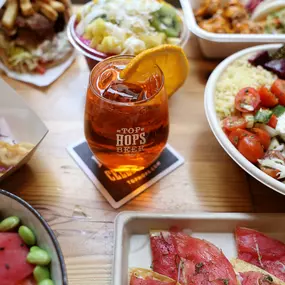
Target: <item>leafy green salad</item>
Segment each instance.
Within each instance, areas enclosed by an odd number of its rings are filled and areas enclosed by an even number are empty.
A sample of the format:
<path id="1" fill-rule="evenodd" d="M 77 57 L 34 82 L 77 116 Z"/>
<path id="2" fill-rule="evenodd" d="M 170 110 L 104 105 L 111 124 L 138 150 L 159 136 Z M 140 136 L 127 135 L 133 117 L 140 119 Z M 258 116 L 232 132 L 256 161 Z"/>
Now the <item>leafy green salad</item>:
<path id="1" fill-rule="evenodd" d="M 96 0 L 91 3 L 86 4 L 77 15 L 75 32 L 84 43 L 101 52 L 109 54 L 137 54 L 146 49 L 154 47 L 163 44 L 171 44 L 180 45 L 180 36 L 182 29 L 182 20 L 177 13 L 176 9 L 169 4 L 158 0 Z"/>

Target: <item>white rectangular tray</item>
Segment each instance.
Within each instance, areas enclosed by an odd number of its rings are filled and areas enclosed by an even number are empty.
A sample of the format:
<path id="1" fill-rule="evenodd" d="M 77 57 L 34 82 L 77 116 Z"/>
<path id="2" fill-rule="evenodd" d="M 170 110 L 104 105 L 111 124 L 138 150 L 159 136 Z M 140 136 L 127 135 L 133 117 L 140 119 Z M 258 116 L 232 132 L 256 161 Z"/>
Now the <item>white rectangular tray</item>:
<path id="1" fill-rule="evenodd" d="M 272 34 L 223 34 L 211 33 L 204 30 L 200 28 L 195 19 L 194 10 L 200 7 L 203 0 L 180 0 L 181 5 L 183 9 L 184 17 L 187 25 L 190 31 L 197 36 L 202 52 L 206 58 L 224 58 L 240 50 L 253 46 L 269 43 L 285 43 L 285 36 L 281 34 L 280 35 Z M 228 0 L 222 0 L 222 4 L 228 2 Z M 242 0 L 242 2 L 246 3 L 246 0 Z M 270 1 L 272 0 L 265 0 Z"/>
<path id="2" fill-rule="evenodd" d="M 168 229 L 172 226 L 177 226 L 187 231 L 190 231 L 192 236 L 205 239 L 211 242 L 221 249 L 229 259 L 236 257 L 237 253 L 234 237 L 234 229 L 238 226 L 243 226 L 259 230 L 260 231 L 285 242 L 285 214 L 253 214 L 231 213 L 202 213 L 180 214 L 165 214 L 153 213 L 131 212 L 122 212 L 117 217 L 115 221 L 115 241 L 113 271 L 113 285 L 128 285 L 128 267 L 141 267 L 150 269 L 151 261 L 151 255 L 149 239 L 149 229 Z"/>

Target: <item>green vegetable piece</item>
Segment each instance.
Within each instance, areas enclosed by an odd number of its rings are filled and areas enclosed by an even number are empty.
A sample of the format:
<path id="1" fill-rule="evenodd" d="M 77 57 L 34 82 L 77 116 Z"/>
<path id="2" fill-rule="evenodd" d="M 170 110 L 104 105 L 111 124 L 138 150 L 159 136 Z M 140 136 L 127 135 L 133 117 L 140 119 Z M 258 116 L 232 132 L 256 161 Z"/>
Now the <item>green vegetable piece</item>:
<path id="1" fill-rule="evenodd" d="M 41 282 L 42 281 L 50 278 L 50 273 L 48 267 L 38 265 L 34 268 L 33 275 L 34 277 L 37 282 Z"/>
<path id="2" fill-rule="evenodd" d="M 274 114 L 278 117 L 280 117 L 285 111 L 285 107 L 280 105 L 277 105 L 277 106 L 272 109 L 274 110 L 272 110 Z"/>
<path id="3" fill-rule="evenodd" d="M 37 246 L 33 246 L 30 248 L 30 252 L 31 252 L 41 249 L 41 248 Z"/>
<path id="4" fill-rule="evenodd" d="M 36 238 L 34 234 L 31 229 L 30 229 L 26 226 L 22 226 L 24 225 L 20 226 L 19 230 L 18 231 L 19 234 L 22 239 L 27 245 L 32 246 L 36 244 Z"/>
<path id="5" fill-rule="evenodd" d="M 268 123 L 273 113 L 271 110 L 264 109 L 260 108 L 262 109 L 259 109 L 254 118 L 255 122 L 267 124 L 265 123 Z"/>
<path id="6" fill-rule="evenodd" d="M 27 262 L 31 263 L 29 264 L 40 265 L 47 265 L 51 262 L 51 258 L 48 253 L 45 250 L 41 249 L 37 249 L 39 250 L 30 251 L 27 257 Z"/>
<path id="7" fill-rule="evenodd" d="M 20 223 L 20 219 L 16 216 L 11 216 L 3 220 L 0 224 L 0 232 L 5 232 L 10 231 L 16 228 Z"/>
<path id="8" fill-rule="evenodd" d="M 44 279 L 46 280 L 42 280 L 42 281 L 37 284 L 39 285 L 54 285 L 54 282 L 50 279 Z"/>

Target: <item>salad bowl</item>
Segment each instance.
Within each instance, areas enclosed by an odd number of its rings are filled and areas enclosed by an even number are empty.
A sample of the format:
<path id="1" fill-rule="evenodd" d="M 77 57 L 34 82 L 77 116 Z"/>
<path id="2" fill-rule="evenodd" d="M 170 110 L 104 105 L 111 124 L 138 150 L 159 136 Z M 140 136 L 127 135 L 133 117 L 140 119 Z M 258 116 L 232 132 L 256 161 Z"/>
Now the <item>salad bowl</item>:
<path id="1" fill-rule="evenodd" d="M 124 49 L 120 52 L 106 52 L 100 51 L 95 48 L 90 46 L 91 40 L 85 39 L 82 34 L 78 34 L 77 30 L 78 26 L 82 26 L 80 28 L 88 26 L 88 22 L 86 23 L 84 22 L 88 20 L 88 18 L 93 15 L 86 14 L 84 19 L 79 22 L 77 20 L 77 15 L 74 15 L 70 18 L 67 29 L 67 34 L 70 42 L 74 48 L 84 55 L 90 70 L 99 62 L 109 57 L 114 55 L 125 54 L 132 54 L 128 49 Z M 184 19 L 183 13 L 173 7 L 172 8 L 176 15 L 181 21 L 181 28 L 179 37 L 175 38 L 175 45 L 180 45 L 183 49 L 188 41 L 190 34 Z M 86 11 L 94 5 L 94 2 L 89 2 L 82 7 L 82 11 Z M 110 32 L 110 36 L 114 34 L 119 38 L 124 37 L 118 34 L 120 31 L 120 27 L 116 27 L 119 29 L 116 31 Z M 150 32 L 145 30 L 142 34 L 146 36 Z M 89 14 L 96 14 L 97 10 L 93 8 L 93 12 Z M 123 40 L 124 45 L 130 38 Z M 93 39 L 97 40 L 98 36 L 93 36 Z M 116 44 L 112 44 L 112 45 L 115 50 Z M 107 22 L 108 25 L 112 23 Z M 166 39 L 169 39 L 168 35 Z M 131 32 L 129 29 L 128 33 Z"/>
<path id="2" fill-rule="evenodd" d="M 225 70 L 232 64 L 237 60 L 244 56 L 258 53 L 263 51 L 267 51 L 272 52 L 276 50 L 282 46 L 279 44 L 274 44 L 272 45 L 264 45 L 248 48 L 238 52 L 234 54 L 227 58 L 218 65 L 212 73 L 208 81 L 205 89 L 204 100 L 204 107 L 206 116 L 210 127 L 213 133 L 220 144 L 230 157 L 243 169 L 249 174 L 259 181 L 265 185 L 281 194 L 285 195 L 285 184 L 275 179 L 268 175 L 253 164 L 242 155 L 238 150 L 231 142 L 225 133 L 222 128 L 220 119 L 216 111 L 215 102 L 215 95 L 217 83 L 219 79 Z"/>
<path id="3" fill-rule="evenodd" d="M 30 228 L 35 234 L 38 246 L 48 252 L 51 258 L 50 272 L 54 285 L 66 285 L 68 284 L 65 264 L 62 252 L 61 251 L 60 246 L 53 232 L 48 224 L 44 219 L 32 206 L 22 199 L 15 195 L 9 192 L 0 189 L 0 221 L 8 217 L 15 216 L 20 218 L 22 224 Z"/>

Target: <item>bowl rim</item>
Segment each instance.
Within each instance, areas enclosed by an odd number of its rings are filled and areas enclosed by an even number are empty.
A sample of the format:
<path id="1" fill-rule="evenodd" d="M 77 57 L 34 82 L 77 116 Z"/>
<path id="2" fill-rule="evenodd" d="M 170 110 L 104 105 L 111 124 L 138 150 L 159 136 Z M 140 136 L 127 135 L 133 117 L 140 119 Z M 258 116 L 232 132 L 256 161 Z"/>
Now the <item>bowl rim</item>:
<path id="1" fill-rule="evenodd" d="M 231 143 L 226 135 L 221 128 L 219 119 L 216 114 L 214 98 L 215 98 L 215 92 L 216 84 L 221 75 L 228 66 L 232 63 L 239 58 L 248 54 L 260 51 L 267 50 L 274 50 L 281 47 L 281 44 L 271 44 L 269 45 L 261 45 L 245 49 L 234 54 L 230 56 L 221 62 L 215 69 L 212 73 L 207 83 L 204 94 L 204 109 L 208 123 L 213 133 L 220 144 L 230 157 L 244 170 L 249 174 L 259 181 L 265 185 L 281 194 L 285 195 L 285 184 L 273 178 L 266 174 L 253 164 L 251 163 L 243 156 L 240 153 Z"/>
<path id="2" fill-rule="evenodd" d="M 15 200 L 29 210 L 41 223 L 45 229 L 49 236 L 56 250 L 60 263 L 60 267 L 62 274 L 62 285 L 68 285 L 67 272 L 65 263 L 62 251 L 61 250 L 59 243 L 55 235 L 48 224 L 39 212 L 33 208 L 30 204 L 21 198 L 14 194 L 0 188 L 0 195 L 4 195 L 14 200 Z"/>

